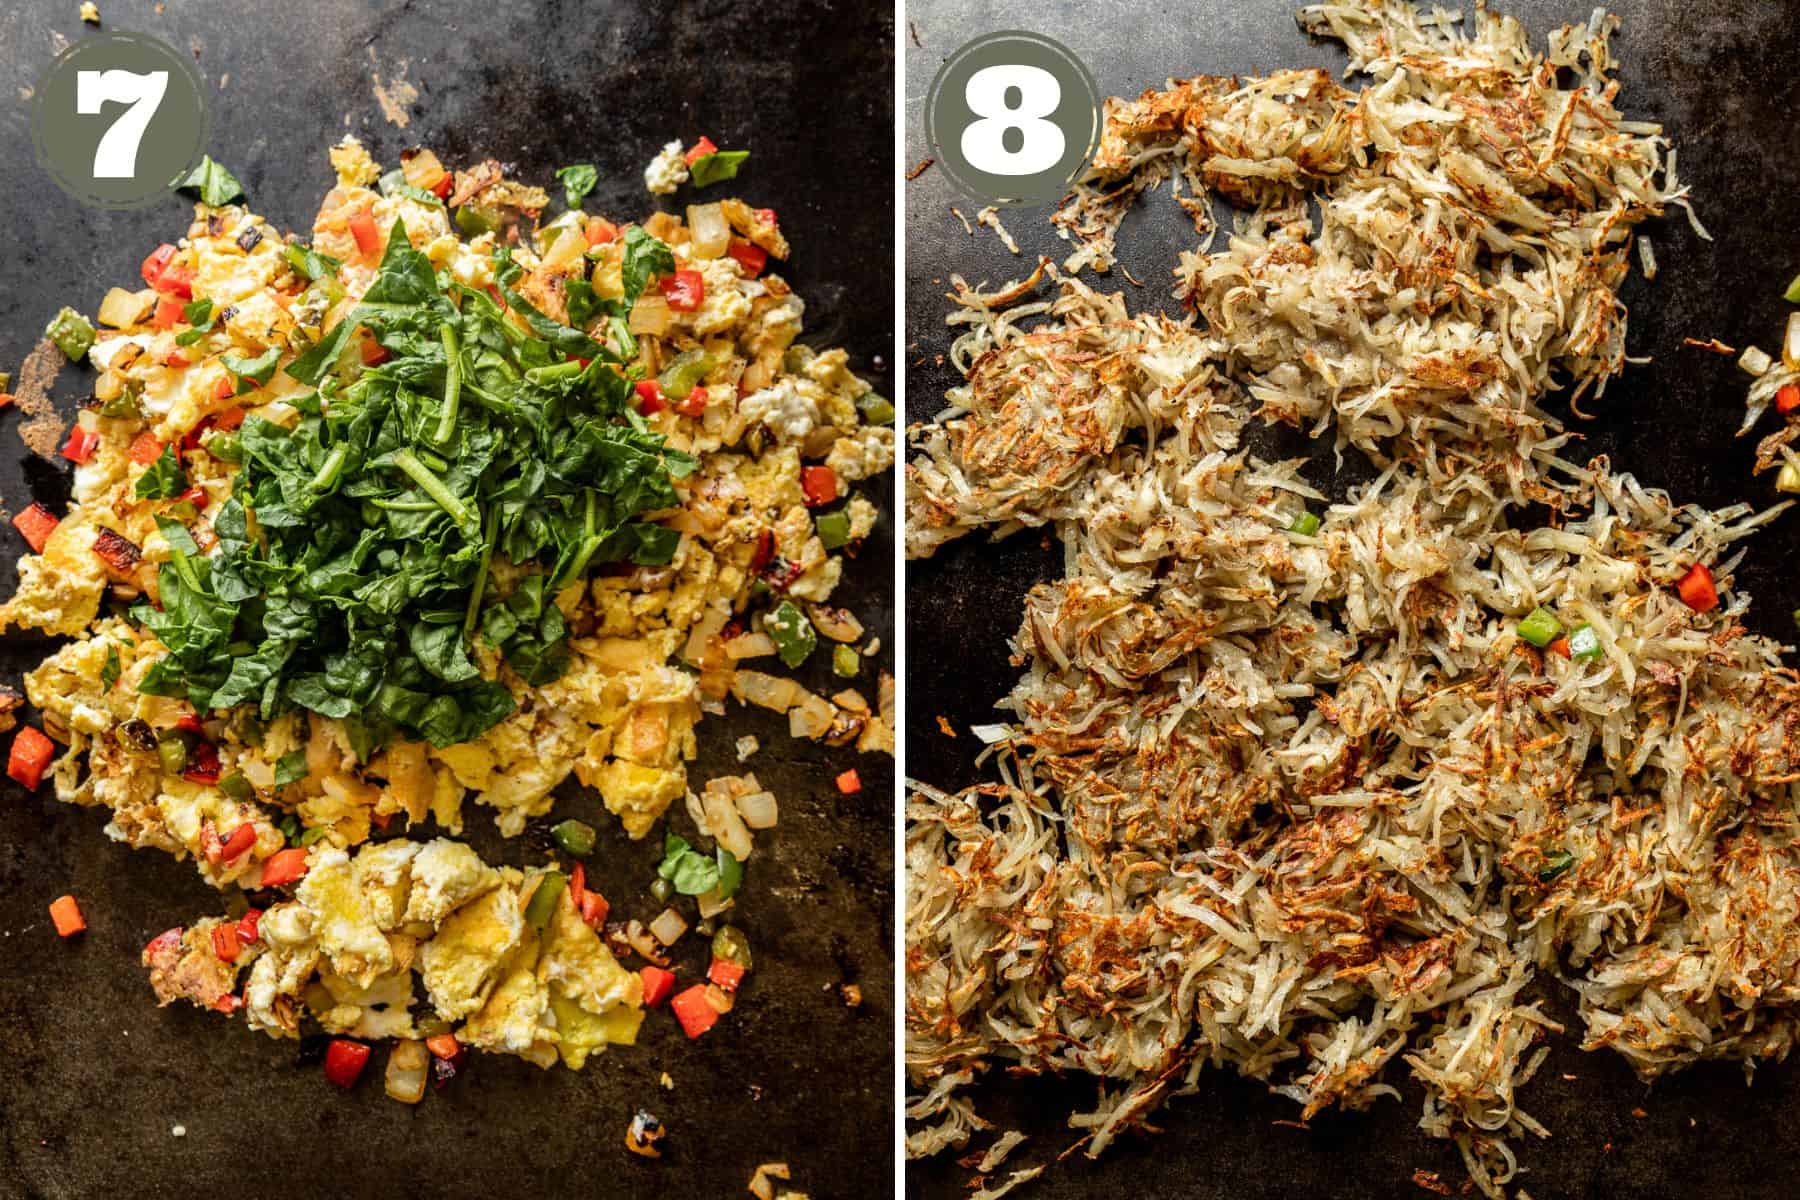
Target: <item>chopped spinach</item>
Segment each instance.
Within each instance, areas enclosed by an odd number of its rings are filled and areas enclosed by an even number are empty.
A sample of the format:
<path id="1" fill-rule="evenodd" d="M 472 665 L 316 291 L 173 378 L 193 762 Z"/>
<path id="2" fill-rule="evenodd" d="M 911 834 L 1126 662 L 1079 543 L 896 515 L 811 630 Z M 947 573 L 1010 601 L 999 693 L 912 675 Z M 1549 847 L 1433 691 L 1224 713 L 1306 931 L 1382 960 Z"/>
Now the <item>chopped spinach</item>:
<path id="1" fill-rule="evenodd" d="M 680 534 L 641 518 L 678 500 L 673 482 L 696 465 L 637 420 L 630 404 L 635 376 L 618 300 L 595 301 L 614 329 L 603 342 L 555 321 L 529 305 L 515 288 L 522 274 L 503 249 L 495 254 L 496 280 L 521 329 L 488 294 L 441 276 L 396 223 L 377 275 L 357 306 L 286 370 L 315 391 L 288 398 L 299 417 L 290 427 L 252 415 L 234 436 L 242 467 L 214 522 L 218 551 L 203 556 L 180 523 L 160 520 L 171 554 L 160 570 L 161 610 L 142 604 L 132 612 L 169 650 L 144 676 L 142 691 L 184 698 L 203 710 L 253 703 L 265 719 L 298 708 L 341 719 L 364 758 L 399 733 L 445 746 L 475 738 L 514 710 L 512 693 L 476 666 L 474 639 L 485 640 L 529 686 L 556 680 L 569 662 L 568 632 L 554 593 L 604 562 L 668 563 Z M 246 384 L 268 382 L 278 361 L 271 353 L 224 363 Z M 378 366 L 363 367 L 348 350 L 355 330 L 366 329 L 389 354 Z M 667 247 L 640 231 L 635 253 L 645 280 L 671 257 Z M 496 554 L 524 571 L 503 588 L 489 568 Z"/>
<path id="2" fill-rule="evenodd" d="M 174 444 L 164 445 L 160 455 L 148 465 L 145 471 L 137 480 L 134 489 L 134 496 L 139 499 L 169 499 L 181 495 L 187 488 L 186 476 L 178 458 Z"/>
<path id="3" fill-rule="evenodd" d="M 598 181 L 598 173 L 595 165 L 582 163 L 570 165 L 557 170 L 555 174 L 564 184 L 567 207 L 571 209 L 579 208 L 583 199 L 593 190 Z"/>
<path id="4" fill-rule="evenodd" d="M 244 195 L 242 185 L 230 171 L 206 154 L 197 166 L 174 183 L 175 189 L 195 191 L 204 203 L 213 207 L 218 207 Z"/>

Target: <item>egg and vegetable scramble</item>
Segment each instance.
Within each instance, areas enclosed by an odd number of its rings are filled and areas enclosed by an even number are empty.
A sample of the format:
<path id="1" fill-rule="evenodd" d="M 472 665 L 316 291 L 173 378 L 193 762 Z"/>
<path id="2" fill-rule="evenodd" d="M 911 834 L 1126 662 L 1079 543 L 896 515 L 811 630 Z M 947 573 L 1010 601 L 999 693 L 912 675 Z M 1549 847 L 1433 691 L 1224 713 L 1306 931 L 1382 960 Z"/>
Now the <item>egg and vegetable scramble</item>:
<path id="1" fill-rule="evenodd" d="M 714 852 L 669 835 L 663 873 L 709 917 L 727 910 L 756 830 L 773 824 L 774 799 L 747 775 L 688 790 L 697 721 L 735 698 L 786 712 L 795 736 L 892 754 L 892 681 L 862 661 L 878 648 L 851 613 L 827 606 L 849 551 L 874 527 L 876 507 L 853 490 L 893 465 L 893 409 L 849 370 L 845 352 L 797 345 L 804 304 L 768 266 L 789 254 L 774 213 L 726 199 L 621 227 L 575 209 L 540 223 L 550 197 L 486 164 L 453 173 L 426 151 L 386 174 L 350 140 L 330 153 L 338 177 L 303 242 L 235 203 L 236 181 L 208 172 L 188 235 L 145 259 L 143 290 L 111 289 L 92 324 L 65 309 L 48 336 L 99 374 L 63 455 L 76 461 L 73 504 L 60 518 L 35 505 L 14 520 L 33 545 L 0 625 L 69 637 L 24 683 L 44 730 L 22 729 L 8 768 L 30 787 L 46 773 L 60 801 L 109 809 L 108 836 L 191 860 L 215 888 L 262 895 L 155 939 L 143 953 L 157 997 L 214 1007 L 278 1038 L 317 1028 L 349 1038 L 428 1038 L 446 1062 L 464 1045 L 577 1068 L 597 1049 L 634 1040 L 645 1007 L 667 993 L 668 971 L 627 969 L 614 954 L 630 945 L 654 963 L 684 920 L 607 925 L 607 904 L 581 877 L 593 829 L 571 820 L 554 831 L 574 868 L 496 869 L 453 838 L 370 840 L 426 823 L 459 835 L 471 795 L 510 837 L 552 810 L 554 789 L 572 773 L 639 839 L 681 798 Z M 749 957 L 716 946 L 711 987 L 672 1004 L 692 1037 L 726 1010 Z M 787 675 L 825 641 L 843 688 L 828 700 Z"/>

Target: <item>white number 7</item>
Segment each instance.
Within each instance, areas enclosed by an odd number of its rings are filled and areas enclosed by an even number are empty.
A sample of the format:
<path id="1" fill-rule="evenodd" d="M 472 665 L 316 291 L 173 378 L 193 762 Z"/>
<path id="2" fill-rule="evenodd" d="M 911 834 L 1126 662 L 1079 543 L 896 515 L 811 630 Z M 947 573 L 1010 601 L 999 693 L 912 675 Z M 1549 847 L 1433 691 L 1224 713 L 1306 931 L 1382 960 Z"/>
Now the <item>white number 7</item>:
<path id="1" fill-rule="evenodd" d="M 95 152 L 93 174 L 95 179 L 129 179 L 134 177 L 138 149 L 147 127 L 163 100 L 169 80 L 169 71 L 155 71 L 141 74 L 118 69 L 82 70 L 77 73 L 76 109 L 80 115 L 98 115 L 106 102 L 114 102 L 128 105 L 100 139 Z"/>

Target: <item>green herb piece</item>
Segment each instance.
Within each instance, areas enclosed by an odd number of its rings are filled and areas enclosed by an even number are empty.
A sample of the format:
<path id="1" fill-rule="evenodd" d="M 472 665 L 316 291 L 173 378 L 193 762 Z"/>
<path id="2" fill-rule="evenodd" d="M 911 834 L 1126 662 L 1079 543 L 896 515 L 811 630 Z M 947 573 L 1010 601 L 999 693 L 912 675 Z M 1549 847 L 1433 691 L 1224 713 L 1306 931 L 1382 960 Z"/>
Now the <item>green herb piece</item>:
<path id="1" fill-rule="evenodd" d="M 568 885 L 567 877 L 556 871 L 546 871 L 539 879 L 527 904 L 524 915 L 526 923 L 534 929 L 541 930 L 546 928 L 554 914 L 557 903 Z"/>
<path id="2" fill-rule="evenodd" d="M 240 772 L 233 772 L 222 777 L 217 784 L 219 788 L 234 800 L 243 801 L 250 799 L 255 793 L 254 785 Z"/>
<path id="3" fill-rule="evenodd" d="M 581 821 L 570 819 L 559 823 L 551 829 L 551 836 L 564 851 L 576 857 L 586 857 L 592 853 L 596 842 L 596 832 L 593 826 Z"/>
<path id="4" fill-rule="evenodd" d="M 1784 299 L 1791 303 L 1800 303 L 1800 276 L 1796 276 L 1784 293 Z"/>
<path id="5" fill-rule="evenodd" d="M 117 646 L 109 643 L 100 675 L 103 690 L 110 691 L 120 677 L 122 670 L 120 657 Z"/>
<path id="6" fill-rule="evenodd" d="M 158 735 L 157 751 L 161 767 L 165 774 L 178 775 L 185 770 L 187 762 L 187 750 L 186 745 L 180 734 L 174 731 L 165 731 Z"/>
<path id="7" fill-rule="evenodd" d="M 377 186 L 384 196 L 400 196 L 425 205 L 442 208 L 445 204 L 438 196 L 407 181 L 403 170 L 395 169 L 382 176 Z"/>
<path id="8" fill-rule="evenodd" d="M 1590 624 L 1585 623 L 1576 627 L 1568 636 L 1571 660 L 1593 660 L 1601 657 L 1603 650 L 1597 634 Z"/>
<path id="9" fill-rule="evenodd" d="M 844 678 L 854 677 L 860 672 L 861 657 L 853 646 L 839 644 L 834 647 L 832 659 L 832 668 L 835 675 Z"/>
<path id="10" fill-rule="evenodd" d="M 578 209 L 584 199 L 598 183 L 598 173 L 595 166 L 586 163 L 569 165 L 559 169 L 555 173 L 556 177 L 563 182 L 565 189 L 565 200 L 569 209 Z"/>
<path id="11" fill-rule="evenodd" d="M 191 172 L 173 183 L 176 190 L 194 191 L 207 206 L 220 207 L 244 195 L 242 184 L 224 167 L 207 154 Z"/>
<path id="12" fill-rule="evenodd" d="M 716 886 L 718 898 L 722 900 L 731 898 L 741 885 L 744 873 L 743 864 L 724 847 L 720 846 L 715 848 L 715 864 L 718 876 Z"/>
<path id="13" fill-rule="evenodd" d="M 847 512 L 840 510 L 822 514 L 815 519 L 815 531 L 826 550 L 840 549 L 850 541 L 850 521 Z"/>
<path id="14" fill-rule="evenodd" d="M 896 410 L 886 398 L 874 392 L 868 392 L 858 399 L 856 404 L 866 423 L 873 425 L 892 425 L 896 416 Z"/>
<path id="15" fill-rule="evenodd" d="M 311 281 L 335 278 L 343 263 L 339 260 L 297 243 L 289 243 L 283 246 L 283 256 L 294 271 Z"/>
<path id="16" fill-rule="evenodd" d="M 665 855 L 658 868 L 658 876 L 669 883 L 676 892 L 685 895 L 699 895 L 710 891 L 719 884 L 720 870 L 718 862 L 696 851 L 682 838 L 672 833 L 665 833 Z"/>
<path id="17" fill-rule="evenodd" d="M 221 364 L 240 379 L 238 394 L 243 394 L 255 388 L 245 386 L 245 381 L 251 381 L 256 386 L 265 386 L 272 378 L 280 357 L 280 348 L 271 346 L 262 354 L 250 359 L 246 359 L 232 354 L 221 355 Z"/>
<path id="18" fill-rule="evenodd" d="M 285 787 L 305 778 L 308 770 L 306 754 L 303 749 L 293 751 L 282 756 L 277 761 L 274 778 L 276 788 Z"/>
<path id="19" fill-rule="evenodd" d="M 303 847 L 311 846 L 322 839 L 325 835 L 325 826 L 315 826 L 306 829 L 300 834 L 297 840 L 298 846 Z"/>
<path id="20" fill-rule="evenodd" d="M 791 668 L 797 667 L 806 660 L 817 644 L 817 636 L 811 623 L 793 602 L 784 600 L 764 618 L 764 629 L 776 644 L 779 656 L 785 665 Z"/>
<path id="21" fill-rule="evenodd" d="M 158 458 L 148 465 L 134 486 L 134 495 L 139 499 L 171 499 L 183 493 L 187 488 L 187 479 L 176 453 L 174 442 L 164 446 Z"/>
<path id="22" fill-rule="evenodd" d="M 195 344 L 206 336 L 215 326 L 218 315 L 213 300 L 203 299 L 186 304 L 183 309 L 183 317 L 193 328 L 176 335 L 177 344 L 185 347 Z"/>
<path id="23" fill-rule="evenodd" d="M 1557 852 L 1546 857 L 1538 873 L 1541 882 L 1551 882 L 1569 871 L 1574 865 L 1576 860 L 1573 854 L 1565 850 Z"/>
<path id="24" fill-rule="evenodd" d="M 719 151 L 699 157 L 690 167 L 691 180 L 694 188 L 703 188 L 735 178 L 741 165 L 749 156 L 749 151 L 736 150 L 732 151 Z"/>
<path id="25" fill-rule="evenodd" d="M 70 361 L 77 361 L 86 355 L 95 343 L 96 335 L 94 328 L 88 320 L 72 308 L 64 306 L 55 316 L 45 330 L 45 336 L 55 344 Z"/>
<path id="26" fill-rule="evenodd" d="M 627 228 L 623 235 L 621 278 L 624 295 L 624 304 L 627 310 L 634 304 L 654 277 L 673 273 L 676 269 L 673 253 L 669 246 L 649 234 L 640 226 L 633 225 Z"/>
<path id="27" fill-rule="evenodd" d="M 1309 511 L 1304 511 L 1295 517 L 1288 530 L 1298 535 L 1309 537 L 1316 535 L 1322 526 L 1322 520 L 1318 515 Z"/>
<path id="28" fill-rule="evenodd" d="M 1523 640 L 1540 649 L 1545 648 L 1560 635 L 1562 628 L 1560 623 L 1554 615 L 1542 607 L 1536 607 L 1523 619 L 1517 624 L 1517 633 Z"/>

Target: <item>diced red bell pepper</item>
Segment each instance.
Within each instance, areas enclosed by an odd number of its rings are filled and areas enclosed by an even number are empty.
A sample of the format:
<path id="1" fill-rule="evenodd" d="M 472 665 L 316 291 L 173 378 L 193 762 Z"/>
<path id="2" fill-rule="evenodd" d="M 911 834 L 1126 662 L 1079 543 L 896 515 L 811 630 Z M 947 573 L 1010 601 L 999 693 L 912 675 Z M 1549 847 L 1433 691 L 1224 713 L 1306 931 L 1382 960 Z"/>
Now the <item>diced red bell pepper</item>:
<path id="1" fill-rule="evenodd" d="M 193 298 L 193 285 L 196 275 L 193 268 L 182 265 L 171 265 L 164 270 L 154 286 L 159 293 L 190 302 Z"/>
<path id="2" fill-rule="evenodd" d="M 139 433 L 131 444 L 128 454 L 132 462 L 139 465 L 146 465 L 156 460 L 161 454 L 165 445 L 148 430 Z"/>
<path id="3" fill-rule="evenodd" d="M 446 170 L 439 179 L 429 190 L 441 200 L 447 200 L 454 188 L 454 175 Z"/>
<path id="4" fill-rule="evenodd" d="M 658 287 L 671 309 L 676 311 L 691 312 L 698 310 L 703 303 L 705 294 L 704 278 L 701 272 L 693 270 L 679 270 L 658 280 Z"/>
<path id="5" fill-rule="evenodd" d="M 236 395 L 238 386 L 237 381 L 229 374 L 220 377 L 214 388 L 214 397 L 218 400 L 225 400 L 230 399 Z M 201 432 L 196 429 L 195 434 Z"/>
<path id="6" fill-rule="evenodd" d="M 585 923 L 592 927 L 597 927 L 603 924 L 610 907 L 602 894 L 587 889 L 584 864 L 577 862 L 570 875 L 569 890 L 571 900 Z"/>
<path id="7" fill-rule="evenodd" d="M 1775 396 L 1775 407 L 1780 414 L 1788 414 L 1800 407 L 1800 384 L 1788 383 L 1779 388 Z"/>
<path id="8" fill-rule="evenodd" d="M 728 992 L 736 992 L 747 972 L 744 966 L 714 957 L 710 965 L 707 976 L 708 980 Z"/>
<path id="9" fill-rule="evenodd" d="M 274 887 L 296 882 L 304 877 L 309 867 L 307 848 L 299 847 L 277 852 L 264 862 L 261 887 Z"/>
<path id="10" fill-rule="evenodd" d="M 262 914 L 262 910 L 250 907 L 240 919 L 237 925 L 238 938 L 245 943 L 253 943 L 259 940 L 259 924 Z"/>
<path id="11" fill-rule="evenodd" d="M 584 229 L 585 240 L 590 247 L 612 243 L 619 235 L 618 226 L 597 216 L 589 219 Z"/>
<path id="12" fill-rule="evenodd" d="M 361 360 L 365 366 L 376 366 L 390 358 L 390 352 L 371 335 L 363 339 L 360 346 Z"/>
<path id="13" fill-rule="evenodd" d="M 163 358 L 163 365 L 170 368 L 185 368 L 192 364 L 184 352 L 179 349 L 173 349 Z"/>
<path id="14" fill-rule="evenodd" d="M 163 274 L 178 252 L 178 248 L 172 244 L 164 243 L 143 260 L 141 267 L 141 275 L 147 285 L 156 289 Z"/>
<path id="15" fill-rule="evenodd" d="M 356 1084 L 371 1055 L 371 1049 L 367 1044 L 342 1038 L 333 1038 L 327 1050 L 323 1069 L 328 1080 L 340 1088 L 348 1090 Z"/>
<path id="16" fill-rule="evenodd" d="M 768 256 L 765 250 L 749 242 L 733 238 L 728 245 L 727 251 L 731 258 L 737 261 L 746 276 L 753 278 L 758 277 L 765 268 Z"/>
<path id="17" fill-rule="evenodd" d="M 182 777 L 190 782 L 205 785 L 217 784 L 221 776 L 221 765 L 217 748 L 211 742 L 201 741 L 196 743 L 188 755 L 187 765 Z"/>
<path id="18" fill-rule="evenodd" d="M 810 507 L 818 507 L 835 501 L 838 496 L 838 481 L 835 473 L 829 466 L 809 466 L 801 470 L 801 485 L 805 502 Z"/>
<path id="19" fill-rule="evenodd" d="M 94 553 L 114 571 L 122 575 L 134 570 L 142 558 L 141 548 L 112 529 L 103 528 L 97 535 L 93 544 Z"/>
<path id="20" fill-rule="evenodd" d="M 46 735 L 36 728 L 27 725 L 20 728 L 11 746 L 7 770 L 9 776 L 29 790 L 35 790 L 55 754 L 55 745 Z"/>
<path id="21" fill-rule="evenodd" d="M 240 406 L 234 405 L 219 412 L 212 417 L 212 426 L 219 430 L 228 432 L 235 431 L 243 425 L 246 415 L 244 408 Z"/>
<path id="22" fill-rule="evenodd" d="M 75 897 L 71 894 L 64 894 L 49 904 L 48 909 L 57 933 L 64 938 L 68 938 L 84 931 L 87 925 Z"/>
<path id="23" fill-rule="evenodd" d="M 708 398 L 708 393 L 705 387 L 697 385 L 676 407 L 679 414 L 692 419 L 698 419 L 704 415 Z"/>
<path id="24" fill-rule="evenodd" d="M 208 494 L 201 486 L 193 486 L 176 498 L 176 503 L 188 503 L 193 505 L 198 509 L 204 509 L 208 501 Z"/>
<path id="25" fill-rule="evenodd" d="M 216 1011 L 229 1015 L 243 1007 L 245 1002 L 242 997 L 234 994 L 226 994 L 218 999 L 213 1006 Z"/>
<path id="26" fill-rule="evenodd" d="M 158 329 L 170 329 L 181 323 L 184 319 L 183 306 L 180 302 L 167 296 L 158 297 L 153 314 L 152 323 Z"/>
<path id="27" fill-rule="evenodd" d="M 749 565 L 749 570 L 752 575 L 760 575 L 772 560 L 774 554 L 775 542 L 772 531 L 765 529 L 759 533 L 757 543 Z"/>
<path id="28" fill-rule="evenodd" d="M 490 284 L 485 288 L 488 294 L 500 308 L 503 311 L 507 311 L 509 307 L 504 295 L 496 285 Z"/>
<path id="29" fill-rule="evenodd" d="M 13 517 L 12 522 L 29 544 L 34 553 L 42 553 L 50 536 L 60 523 L 59 519 L 40 503 L 34 502 Z"/>
<path id="30" fill-rule="evenodd" d="M 368 256 L 374 256 L 381 249 L 381 236 L 370 207 L 363 207 L 350 216 L 348 223 L 349 228 L 361 252 Z"/>
<path id="31" fill-rule="evenodd" d="M 1703 564 L 1695 563 L 1677 583 L 1677 590 L 1684 603 L 1693 610 L 1704 613 L 1717 608 L 1719 600 L 1714 579 L 1709 569 Z"/>
<path id="32" fill-rule="evenodd" d="M 214 822 L 209 819 L 202 823 L 200 834 L 202 854 L 208 863 L 217 864 L 223 859 L 223 845 Z"/>
<path id="33" fill-rule="evenodd" d="M 718 148 L 707 136 L 703 135 L 684 153 L 684 161 L 690 167 L 701 158 L 709 155 L 718 153 Z"/>
<path id="34" fill-rule="evenodd" d="M 839 774 L 834 781 L 840 793 L 846 795 L 853 795 L 858 793 L 863 789 L 858 772 L 854 768 Z"/>
<path id="35" fill-rule="evenodd" d="M 199 735 L 205 735 L 205 727 L 203 722 L 197 714 L 191 713 L 183 713 L 176 720 L 176 729 L 188 733 Z"/>
<path id="36" fill-rule="evenodd" d="M 641 414 L 647 416 L 665 410 L 667 404 L 659 382 L 653 378 L 636 382 L 635 389 L 638 398 L 637 410 Z"/>
<path id="37" fill-rule="evenodd" d="M 1548 648 L 1553 652 L 1567 659 L 1572 659 L 1572 649 L 1568 637 L 1558 637 L 1551 642 Z"/>
<path id="38" fill-rule="evenodd" d="M 713 1027 L 719 1019 L 720 1014 L 707 998 L 705 985 L 696 984 L 672 998 L 670 1005 L 689 1039 L 696 1039 Z"/>
<path id="39" fill-rule="evenodd" d="M 146 944 L 142 952 L 143 961 L 147 964 L 158 955 L 161 951 L 178 947 L 184 931 L 182 927 L 175 927 L 162 932 Z"/>
<path id="40" fill-rule="evenodd" d="M 227 963 L 235 962 L 242 950 L 242 946 L 236 924 L 223 922 L 213 927 L 211 934 L 214 951 L 218 958 Z"/>
<path id="41" fill-rule="evenodd" d="M 462 1052 L 462 1048 L 457 1038 L 452 1034 L 447 1033 L 425 1038 L 425 1047 L 435 1058 L 453 1062 Z"/>
<path id="42" fill-rule="evenodd" d="M 68 441 L 61 452 L 65 458 L 78 464 L 85 464 L 90 460 L 100 444 L 100 437 L 97 432 L 88 430 L 77 424 L 71 431 Z"/>
<path id="43" fill-rule="evenodd" d="M 233 862 L 256 845 L 257 833 L 252 823 L 246 822 L 235 829 L 225 841 L 222 848 L 222 861 L 229 863 Z"/>
<path id="44" fill-rule="evenodd" d="M 644 966 L 639 972 L 642 983 L 643 1002 L 646 1007 L 653 1008 L 659 1007 L 673 992 L 675 981 L 674 972 L 655 966 Z"/>

